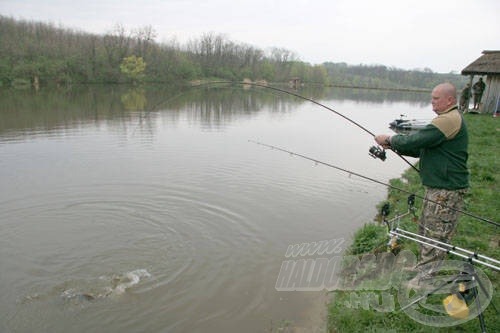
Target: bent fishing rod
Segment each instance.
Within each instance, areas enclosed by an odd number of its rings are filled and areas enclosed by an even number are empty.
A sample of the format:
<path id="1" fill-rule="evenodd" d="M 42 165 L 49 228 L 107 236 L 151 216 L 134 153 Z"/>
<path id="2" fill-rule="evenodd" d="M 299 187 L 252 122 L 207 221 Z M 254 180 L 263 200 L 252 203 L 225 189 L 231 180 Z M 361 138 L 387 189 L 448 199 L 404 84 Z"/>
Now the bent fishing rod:
<path id="1" fill-rule="evenodd" d="M 372 137 L 376 137 L 374 133 L 359 123 L 355 121 L 341 113 L 315 100 L 287 90 L 267 85 L 257 83 L 249 82 L 251 83 L 243 82 L 221 81 L 216 81 L 212 83 L 238 84 L 245 85 L 260 87 L 273 90 L 278 92 L 287 94 L 310 102 L 319 106 L 339 116 L 348 121 L 372 136 Z M 383 162 L 386 158 L 385 149 L 376 146 L 372 146 L 369 150 L 370 156 L 381 159 Z M 416 171 L 420 172 L 418 168 L 416 167 L 398 152 L 393 150 L 394 153 L 398 156 L 412 168 Z"/>
<path id="2" fill-rule="evenodd" d="M 439 202 L 423 197 L 425 196 L 418 195 L 409 191 L 384 182 L 375 179 L 329 163 L 321 161 L 311 157 L 297 153 L 293 152 L 289 150 L 268 144 L 257 141 L 252 140 L 248 140 L 249 142 L 287 153 L 293 156 L 295 156 L 314 162 L 318 164 L 324 165 L 360 178 L 371 181 L 378 184 L 397 190 L 404 193 L 412 195 L 418 198 L 453 210 L 460 213 L 476 219 L 493 225 L 500 228 L 500 223 L 494 221 L 459 209 L 452 207 L 446 206 Z"/>

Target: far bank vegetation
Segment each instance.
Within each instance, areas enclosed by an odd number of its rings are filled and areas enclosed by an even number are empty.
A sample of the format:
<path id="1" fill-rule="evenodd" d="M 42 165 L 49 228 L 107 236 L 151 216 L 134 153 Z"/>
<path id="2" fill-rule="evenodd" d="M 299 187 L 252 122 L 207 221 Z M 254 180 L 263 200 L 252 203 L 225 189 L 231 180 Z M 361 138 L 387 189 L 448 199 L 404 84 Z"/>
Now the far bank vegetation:
<path id="1" fill-rule="evenodd" d="M 169 42 L 156 43 L 157 32 L 150 26 L 129 30 L 117 24 L 108 32 L 99 35 L 60 27 L 48 23 L 20 20 L 0 15 L 0 86 L 25 85 L 88 83 L 122 83 L 138 81 L 149 83 L 176 83 L 204 79 L 245 80 L 275 82 L 288 82 L 293 78 L 299 78 L 301 83 L 379 88 L 404 88 L 427 89 L 442 81 L 450 81 L 460 85 L 465 81 L 460 75 L 433 73 L 430 69 L 416 70 L 405 70 L 387 67 L 383 65 L 352 65 L 329 62 L 321 64 L 312 64 L 301 61 L 295 53 L 283 48 L 274 47 L 264 50 L 246 44 L 233 42 L 223 35 L 214 33 L 205 33 L 183 45 L 173 39 Z M 124 60 L 133 56 L 143 62 L 144 71 L 137 75 L 130 75 L 131 67 L 127 73 L 122 71 Z"/>

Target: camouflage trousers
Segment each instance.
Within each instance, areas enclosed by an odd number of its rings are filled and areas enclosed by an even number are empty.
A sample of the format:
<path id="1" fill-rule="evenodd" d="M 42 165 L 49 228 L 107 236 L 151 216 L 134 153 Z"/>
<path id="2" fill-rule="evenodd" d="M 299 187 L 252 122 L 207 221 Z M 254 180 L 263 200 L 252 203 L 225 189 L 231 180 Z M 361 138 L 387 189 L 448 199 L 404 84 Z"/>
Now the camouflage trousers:
<path id="1" fill-rule="evenodd" d="M 418 231 L 420 235 L 446 243 L 450 243 L 451 239 L 455 233 L 458 222 L 458 218 L 460 214 L 458 210 L 462 210 L 464 196 L 467 190 L 466 189 L 454 190 L 446 190 L 442 189 L 426 188 L 422 214 L 420 218 Z M 446 252 L 428 245 L 420 244 L 419 257 L 419 261 L 417 265 L 417 270 L 421 265 L 426 265 L 426 272 L 420 272 L 429 276 L 438 270 L 441 262 L 446 256 Z M 436 264 L 428 264 L 432 262 Z"/>

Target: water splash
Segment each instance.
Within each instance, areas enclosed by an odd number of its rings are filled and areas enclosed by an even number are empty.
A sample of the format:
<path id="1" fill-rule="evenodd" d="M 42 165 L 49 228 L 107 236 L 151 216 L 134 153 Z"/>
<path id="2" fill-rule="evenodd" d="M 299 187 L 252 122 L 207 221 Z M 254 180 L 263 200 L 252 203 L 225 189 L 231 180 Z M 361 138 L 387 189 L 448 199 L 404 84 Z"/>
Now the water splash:
<path id="1" fill-rule="evenodd" d="M 117 282 L 115 286 L 111 289 L 112 293 L 119 295 L 124 293 L 128 289 L 137 284 L 144 278 L 150 278 L 151 274 L 145 269 L 138 269 L 133 271 L 125 273 L 113 282 Z"/>
<path id="2" fill-rule="evenodd" d="M 151 277 L 151 274 L 145 269 L 137 269 L 120 275 L 104 276 L 99 277 L 99 281 L 105 281 L 104 285 L 97 288 L 94 285 L 87 289 L 79 288 L 68 288 L 62 291 L 60 297 L 64 300 L 78 303 L 83 302 L 95 301 L 106 297 L 123 294 L 130 288 L 140 283 L 141 280 Z"/>

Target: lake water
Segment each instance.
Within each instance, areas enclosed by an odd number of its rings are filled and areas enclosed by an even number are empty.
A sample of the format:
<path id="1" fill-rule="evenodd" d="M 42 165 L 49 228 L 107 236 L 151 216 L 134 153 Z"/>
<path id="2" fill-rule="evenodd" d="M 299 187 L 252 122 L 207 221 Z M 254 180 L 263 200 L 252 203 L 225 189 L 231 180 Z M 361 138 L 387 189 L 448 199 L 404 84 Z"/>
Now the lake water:
<path id="1" fill-rule="evenodd" d="M 340 247 L 345 248 L 356 229 L 374 219 L 377 204 L 385 198 L 388 188 L 341 171 L 253 143 L 249 139 L 287 149 L 385 182 L 400 175 L 409 165 L 390 152 L 385 162 L 371 158 L 367 151 L 374 143 L 370 135 L 337 115 L 308 101 L 264 88 L 221 85 L 195 88 L 157 87 L 87 86 L 68 89 L 0 90 L 0 332 L 270 332 L 284 326 L 303 327 L 310 331 L 325 328 L 320 314 L 325 310 L 325 291 L 276 291 L 276 282 L 289 245 L 327 240 L 346 240 Z M 375 133 L 389 132 L 388 123 L 402 114 L 415 118 L 432 118 L 428 94 L 332 88 L 309 88 L 294 92 L 318 101 L 353 119 Z"/>

